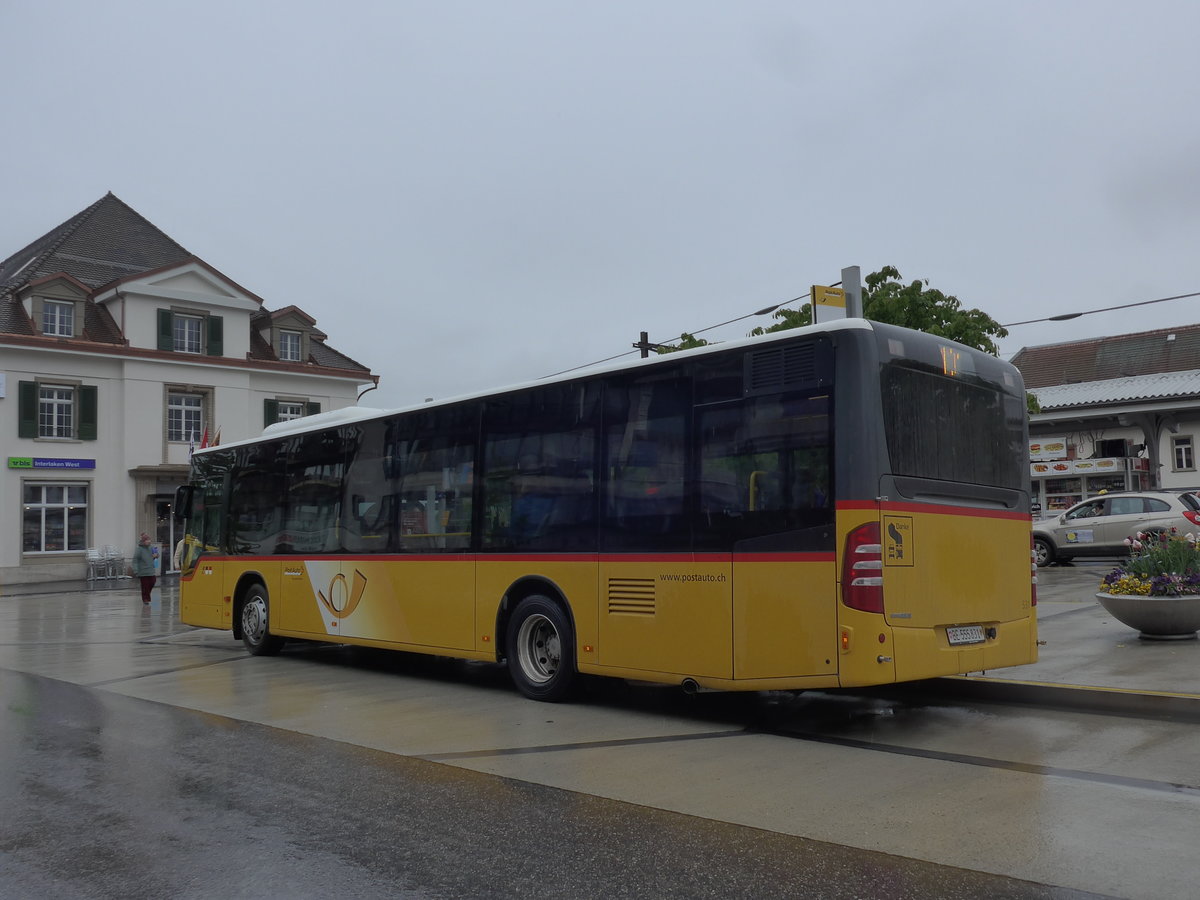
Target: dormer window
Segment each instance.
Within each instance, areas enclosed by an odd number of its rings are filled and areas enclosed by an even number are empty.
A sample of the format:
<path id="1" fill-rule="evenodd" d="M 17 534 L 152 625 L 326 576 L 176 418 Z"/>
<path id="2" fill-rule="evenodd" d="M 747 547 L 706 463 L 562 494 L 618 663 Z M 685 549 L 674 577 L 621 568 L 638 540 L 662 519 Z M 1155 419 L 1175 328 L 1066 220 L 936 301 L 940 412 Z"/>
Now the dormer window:
<path id="1" fill-rule="evenodd" d="M 302 361 L 301 349 L 302 343 L 302 335 L 299 331 L 279 330 L 279 359 L 283 361 L 296 362 Z"/>
<path id="2" fill-rule="evenodd" d="M 194 353 L 199 354 L 202 348 L 201 331 L 202 321 L 201 317 L 176 313 L 173 317 L 173 349 L 177 352 Z"/>
<path id="3" fill-rule="evenodd" d="M 69 337 L 74 336 L 74 322 L 75 306 L 74 302 L 64 301 L 44 300 L 42 304 L 42 333 L 46 335 Z"/>
<path id="4" fill-rule="evenodd" d="M 186 310 L 158 309 L 158 339 L 157 346 L 159 350 L 214 356 L 223 356 L 223 322 L 222 317 Z"/>

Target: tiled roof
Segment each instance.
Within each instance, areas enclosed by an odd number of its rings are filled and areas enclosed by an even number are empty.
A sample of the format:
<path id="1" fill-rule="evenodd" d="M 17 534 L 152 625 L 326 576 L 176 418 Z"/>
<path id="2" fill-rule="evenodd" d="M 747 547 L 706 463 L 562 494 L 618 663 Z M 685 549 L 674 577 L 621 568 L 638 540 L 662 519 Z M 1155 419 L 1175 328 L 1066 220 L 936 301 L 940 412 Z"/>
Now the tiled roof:
<path id="1" fill-rule="evenodd" d="M 1200 325 L 1187 325 L 1153 331 L 1026 348 L 1019 351 L 1010 361 L 1021 371 L 1027 388 L 1034 388 L 1200 369 Z"/>
<path id="2" fill-rule="evenodd" d="M 97 304 L 89 299 L 86 304 L 83 337 L 87 340 L 115 344 L 124 344 L 125 340 L 119 327 L 109 310 L 105 307 Z"/>
<path id="3" fill-rule="evenodd" d="M 369 369 L 351 358 L 335 350 L 319 340 L 311 340 L 310 345 L 310 360 L 317 365 L 345 369 L 358 369 L 369 374 Z"/>
<path id="4" fill-rule="evenodd" d="M 32 336 L 37 334 L 16 295 L 39 278 L 65 273 L 91 291 L 121 280 L 191 261 L 212 269 L 207 265 L 110 192 L 101 199 L 0 263 L 0 334 Z M 372 378 L 369 368 L 324 344 L 325 333 L 315 328 L 315 320 L 298 307 L 289 305 L 273 313 L 263 309 L 252 317 L 249 359 L 263 361 L 279 361 L 271 346 L 257 331 L 261 323 L 283 314 L 293 314 L 312 324 L 309 362 L 319 366 L 361 372 L 365 381 Z M 82 339 L 107 344 L 125 344 L 124 336 L 108 309 L 87 299 Z"/>
<path id="5" fill-rule="evenodd" d="M 259 360 L 276 360 L 277 357 L 269 341 L 262 337 L 261 333 L 253 325 L 253 319 L 250 337 L 250 343 L 249 358 Z"/>
<path id="6" fill-rule="evenodd" d="M 29 318 L 21 304 L 9 299 L 0 298 L 0 334 L 32 335 L 36 333 Z"/>
<path id="7" fill-rule="evenodd" d="M 1031 389 L 1043 411 L 1137 401 L 1200 397 L 1200 369 L 1193 369 L 1079 383 L 1055 385 Z"/>
<path id="8" fill-rule="evenodd" d="M 93 289 L 118 279 L 187 260 L 192 254 L 110 192 L 92 205 L 0 263 L 0 298 L 4 298 L 38 277 L 66 272 Z"/>

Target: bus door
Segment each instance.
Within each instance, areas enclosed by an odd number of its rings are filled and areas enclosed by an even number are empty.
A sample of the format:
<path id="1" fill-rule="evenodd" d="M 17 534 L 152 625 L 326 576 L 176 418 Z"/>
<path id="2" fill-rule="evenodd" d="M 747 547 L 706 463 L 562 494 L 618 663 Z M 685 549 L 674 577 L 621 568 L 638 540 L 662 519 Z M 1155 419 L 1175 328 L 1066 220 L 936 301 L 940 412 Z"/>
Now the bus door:
<path id="1" fill-rule="evenodd" d="M 829 396 L 798 393 L 769 393 L 733 403 L 716 404 L 698 410 L 699 453 L 697 539 L 731 548 L 733 678 L 758 679 L 829 675 L 836 672 L 836 637 L 837 595 L 833 513 L 830 497 Z"/>
<path id="2" fill-rule="evenodd" d="M 317 597 L 327 612 L 339 610 L 338 626 L 344 636 L 417 648 L 466 650 L 474 648 L 475 561 L 470 554 L 474 440 L 469 421 L 453 410 L 439 410 L 405 422 L 369 423 L 356 427 L 356 445 L 345 481 L 338 530 L 343 555 L 327 598 Z"/>
<path id="3" fill-rule="evenodd" d="M 176 506 L 186 517 L 180 578 L 188 583 L 188 589 L 181 591 L 181 621 L 190 625 L 214 628 L 230 628 L 227 606 L 223 601 L 223 567 L 216 561 L 223 555 L 222 536 L 223 529 L 225 476 L 228 468 L 219 457 L 196 457 L 191 485 L 185 486 L 178 492 Z M 190 494 L 190 506 L 183 500 Z"/>
<path id="4" fill-rule="evenodd" d="M 729 546 L 693 544 L 693 480 L 688 478 L 693 398 L 692 383 L 675 369 L 636 376 L 610 386 L 605 395 L 606 468 L 602 506 L 598 662 L 605 666 L 726 679 L 732 677 L 731 623 L 731 567 Z"/>

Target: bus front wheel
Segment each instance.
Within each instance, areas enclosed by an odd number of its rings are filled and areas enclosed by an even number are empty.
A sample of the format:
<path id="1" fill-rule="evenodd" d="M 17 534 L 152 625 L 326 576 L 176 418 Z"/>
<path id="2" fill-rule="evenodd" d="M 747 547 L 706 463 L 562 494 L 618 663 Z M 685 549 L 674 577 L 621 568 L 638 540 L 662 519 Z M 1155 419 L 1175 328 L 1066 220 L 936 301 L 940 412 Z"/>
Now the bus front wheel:
<path id="1" fill-rule="evenodd" d="M 271 634 L 269 628 L 269 607 L 266 589 L 262 584 L 255 584 L 249 588 L 241 610 L 240 619 L 242 638 L 245 648 L 253 655 L 275 655 L 282 649 L 285 640 Z"/>
<path id="2" fill-rule="evenodd" d="M 546 596 L 532 595 L 519 602 L 508 624 L 506 645 L 508 666 L 513 682 L 521 693 L 532 699 L 550 702 L 562 700 L 570 695 L 576 679 L 573 635 L 569 620 L 562 608 Z"/>

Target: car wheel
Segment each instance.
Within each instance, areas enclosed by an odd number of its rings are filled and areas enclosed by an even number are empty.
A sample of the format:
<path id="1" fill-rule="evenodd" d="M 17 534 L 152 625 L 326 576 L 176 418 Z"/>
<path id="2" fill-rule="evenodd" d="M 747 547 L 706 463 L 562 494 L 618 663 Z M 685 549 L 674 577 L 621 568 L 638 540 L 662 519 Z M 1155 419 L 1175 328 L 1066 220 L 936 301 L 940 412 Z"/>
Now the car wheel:
<path id="1" fill-rule="evenodd" d="M 567 616 L 559 605 L 546 596 L 532 594 L 518 604 L 508 624 L 506 646 L 508 667 L 514 684 L 521 693 L 532 699 L 551 702 L 565 699 L 571 692 L 576 680 L 573 633 Z"/>
<path id="2" fill-rule="evenodd" d="M 1055 560 L 1055 551 L 1053 545 L 1047 540 L 1039 537 L 1035 537 L 1033 542 L 1035 563 L 1039 567 L 1043 567 L 1048 565 Z"/>
<path id="3" fill-rule="evenodd" d="M 269 628 L 269 608 L 267 592 L 263 585 L 255 584 L 249 588 L 241 609 L 240 620 L 243 644 L 252 655 L 261 656 L 278 654 L 284 644 L 284 639 L 271 634 Z"/>

